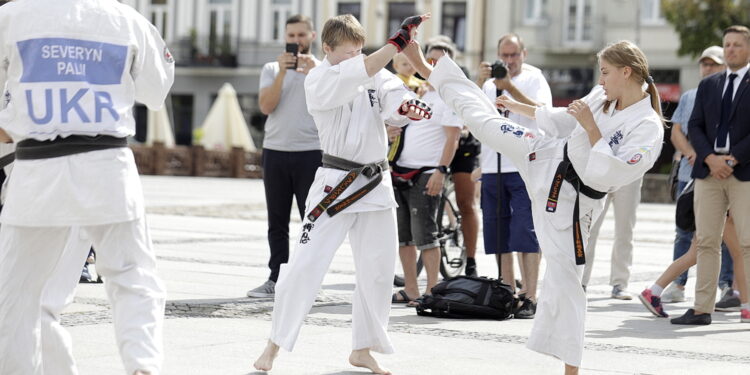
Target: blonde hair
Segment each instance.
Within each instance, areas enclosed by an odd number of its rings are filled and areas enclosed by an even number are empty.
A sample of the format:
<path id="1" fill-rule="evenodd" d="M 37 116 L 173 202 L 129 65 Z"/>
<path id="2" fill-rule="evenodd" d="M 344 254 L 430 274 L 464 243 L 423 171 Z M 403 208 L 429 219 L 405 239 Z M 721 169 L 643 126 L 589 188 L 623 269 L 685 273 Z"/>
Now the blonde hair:
<path id="1" fill-rule="evenodd" d="M 324 25 L 321 37 L 321 41 L 332 49 L 341 44 L 347 42 L 351 42 L 357 44 L 364 44 L 365 38 L 365 33 L 364 29 L 357 19 L 352 14 L 345 14 L 329 18 Z"/>
<path id="2" fill-rule="evenodd" d="M 647 83 L 647 92 L 651 98 L 651 105 L 655 112 L 663 119 L 659 94 L 654 82 L 649 73 L 648 61 L 642 51 L 633 43 L 629 41 L 620 41 L 609 45 L 600 51 L 597 55 L 598 59 L 603 60 L 619 68 L 626 67 L 631 68 L 632 73 L 631 78 L 641 85 Z M 603 109 L 606 114 L 612 101 L 606 101 Z"/>

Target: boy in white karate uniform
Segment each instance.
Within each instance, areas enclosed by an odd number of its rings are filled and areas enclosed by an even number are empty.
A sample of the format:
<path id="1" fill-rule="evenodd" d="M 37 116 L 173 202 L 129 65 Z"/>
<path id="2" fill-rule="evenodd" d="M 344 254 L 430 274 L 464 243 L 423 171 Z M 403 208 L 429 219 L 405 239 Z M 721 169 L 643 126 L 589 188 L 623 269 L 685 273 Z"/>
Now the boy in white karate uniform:
<path id="1" fill-rule="evenodd" d="M 367 57 L 360 53 L 366 37 L 363 28 L 352 15 L 343 15 L 328 19 L 321 34 L 326 59 L 309 73 L 304 85 L 308 108 L 317 126 L 323 151 L 323 167 L 319 168 L 305 204 L 307 216 L 304 221 L 296 248 L 288 264 L 282 265 L 276 291 L 271 334 L 267 347 L 254 365 L 257 370 L 270 371 L 279 347 L 292 351 L 304 318 L 310 309 L 335 252 L 348 233 L 356 268 L 356 286 L 352 303 L 352 351 L 349 360 L 352 365 L 367 368 L 376 373 L 386 374 L 369 352 L 394 353 L 387 331 L 395 260 L 398 247 L 394 197 L 390 178 L 382 178 L 382 173 L 388 171 L 386 130 L 384 124 L 403 126 L 409 121 L 429 117 L 429 108 L 415 98 L 399 78 L 383 69 L 393 56 L 410 43 L 418 26 L 429 15 L 409 17 L 385 46 Z"/>
<path id="2" fill-rule="evenodd" d="M 165 299 L 164 287 L 156 274 L 155 260 L 146 226 L 142 190 L 134 159 L 125 139 L 136 132 L 131 108 L 136 100 L 155 110 L 161 106 L 173 82 L 174 61 L 157 29 L 135 10 L 114 0 L 37 0 L 13 2 L 0 7 L 0 87 L 5 87 L 7 106 L 0 114 L 3 141 L 16 141 L 16 162 L 7 187 L 6 201 L 0 221 L 0 375 L 75 374 L 69 347 L 54 352 L 62 357 L 56 361 L 45 358 L 50 352 L 44 350 L 46 338 L 41 332 L 54 323 L 42 323 L 41 312 L 53 321 L 70 292 L 70 285 L 56 285 L 58 292 L 50 289 L 48 280 L 69 280 L 78 278 L 89 247 L 74 245 L 73 251 L 63 251 L 67 243 L 74 243 L 79 232 L 99 249 L 97 269 L 105 279 L 105 288 L 112 303 L 115 332 L 126 374 L 159 374 L 162 361 L 162 327 Z"/>
<path id="3" fill-rule="evenodd" d="M 608 46 L 598 54 L 601 73 L 599 84 L 583 99 L 574 101 L 567 109 L 528 106 L 501 95 L 494 104 L 472 83 L 450 59 L 441 59 L 433 70 L 425 61 L 417 45 L 410 46 L 403 51 L 417 70 L 438 92 L 443 99 L 466 123 L 470 130 L 483 144 L 509 157 L 518 168 L 531 198 L 534 223 L 547 266 L 535 321 L 527 345 L 532 350 L 559 358 L 565 362 L 565 374 L 577 374 L 582 359 L 586 298 L 581 282 L 585 257 L 584 252 L 591 223 L 601 214 L 606 193 L 611 192 L 642 177 L 658 158 L 663 140 L 663 130 L 658 93 L 652 79 L 648 74 L 648 63 L 639 48 L 630 42 L 623 41 Z M 526 129 L 497 114 L 496 105 L 536 120 L 542 132 Z"/>

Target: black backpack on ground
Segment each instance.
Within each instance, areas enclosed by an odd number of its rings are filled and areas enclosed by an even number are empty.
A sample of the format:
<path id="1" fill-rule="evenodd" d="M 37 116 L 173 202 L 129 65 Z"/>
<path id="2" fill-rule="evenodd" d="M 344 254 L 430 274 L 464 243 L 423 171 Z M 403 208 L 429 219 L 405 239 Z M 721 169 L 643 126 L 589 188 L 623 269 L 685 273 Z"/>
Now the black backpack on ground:
<path id="1" fill-rule="evenodd" d="M 516 300 L 510 286 L 495 279 L 480 277 L 459 276 L 442 281 L 432 288 L 432 295 L 423 297 L 423 301 L 416 309 L 419 316 L 430 316 L 444 318 L 469 319 L 490 319 L 503 320 L 512 316 Z"/>

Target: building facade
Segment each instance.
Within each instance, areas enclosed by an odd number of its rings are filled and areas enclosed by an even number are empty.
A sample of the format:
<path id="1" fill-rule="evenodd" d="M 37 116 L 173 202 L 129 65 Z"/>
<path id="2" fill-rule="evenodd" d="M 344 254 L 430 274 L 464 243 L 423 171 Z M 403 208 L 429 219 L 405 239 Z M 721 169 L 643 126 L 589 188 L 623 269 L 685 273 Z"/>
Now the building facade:
<path id="1" fill-rule="evenodd" d="M 661 15 L 661 0 L 318 0 L 119 0 L 138 10 L 161 31 L 177 62 L 175 83 L 167 104 L 172 115 L 176 139 L 179 144 L 191 144 L 194 129 L 201 125 L 220 87 L 226 82 L 231 83 L 237 91 L 242 108 L 257 142 L 261 137 L 264 116 L 260 113 L 257 100 L 260 70 L 264 63 L 274 61 L 283 50 L 285 20 L 297 12 L 312 17 L 318 32 L 328 17 L 349 12 L 359 19 L 367 33 L 366 51 L 381 47 L 405 16 L 431 11 L 432 19 L 421 29 L 419 39 L 424 41 L 436 35 L 446 35 L 454 41 L 460 52 L 458 61 L 474 74 L 480 61 L 495 61 L 497 39 L 507 32 L 517 32 L 524 40 L 529 53 L 528 62 L 542 69 L 550 82 L 556 104 L 563 105 L 587 93 L 598 77 L 595 54 L 608 43 L 624 39 L 635 41 L 648 56 L 653 75 L 666 102 L 677 102 L 680 92 L 697 86 L 699 79 L 697 63 L 690 57 L 678 57 L 679 37 Z M 145 110 L 136 113 L 141 131 L 145 123 Z M 322 58 L 319 39 L 313 46 L 314 53 Z"/>

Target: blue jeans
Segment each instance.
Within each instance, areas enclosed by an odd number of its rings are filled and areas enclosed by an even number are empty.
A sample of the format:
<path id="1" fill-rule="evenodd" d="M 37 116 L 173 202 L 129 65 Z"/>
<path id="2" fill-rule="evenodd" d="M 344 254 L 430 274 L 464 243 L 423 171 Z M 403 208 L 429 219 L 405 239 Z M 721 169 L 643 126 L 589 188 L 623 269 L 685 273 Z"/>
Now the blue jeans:
<path id="1" fill-rule="evenodd" d="M 719 288 L 722 289 L 727 286 L 731 286 L 733 279 L 733 264 L 732 259 L 724 242 L 721 243 L 722 252 L 721 269 L 719 279 Z M 676 227 L 676 233 L 673 254 L 673 259 L 676 260 L 688 252 L 695 232 L 691 231 L 686 231 Z M 682 286 L 686 285 L 688 277 L 688 270 L 679 276 L 674 282 Z M 687 184 L 688 182 L 678 181 L 676 188 L 679 195 Z"/>

